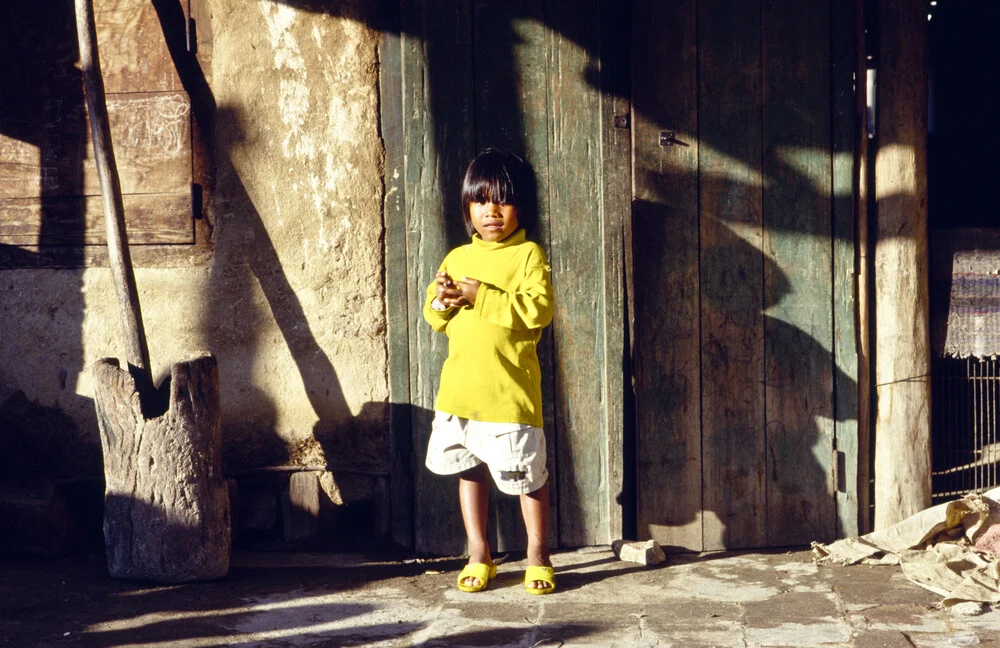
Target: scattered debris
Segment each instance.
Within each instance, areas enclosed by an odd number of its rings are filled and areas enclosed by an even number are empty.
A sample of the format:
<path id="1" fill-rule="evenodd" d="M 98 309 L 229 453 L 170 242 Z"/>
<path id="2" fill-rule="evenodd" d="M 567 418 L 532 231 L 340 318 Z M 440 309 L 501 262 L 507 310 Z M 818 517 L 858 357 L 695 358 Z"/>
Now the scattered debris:
<path id="1" fill-rule="evenodd" d="M 905 576 L 911 581 L 945 597 L 941 605 L 950 608 L 967 601 L 992 604 L 1000 603 L 1000 487 L 982 494 L 974 493 L 957 500 L 926 509 L 894 525 L 860 537 L 843 539 L 830 544 L 813 543 L 813 552 L 818 561 L 849 565 L 861 563 L 874 564 L 899 564 Z"/>
<path id="2" fill-rule="evenodd" d="M 665 554 L 656 540 L 650 540 L 643 542 L 627 542 L 623 540 L 617 540 L 612 543 L 612 549 L 615 555 L 622 561 L 637 563 L 643 565 L 653 565 L 664 561 L 666 558 Z"/>
<path id="3" fill-rule="evenodd" d="M 984 603 L 976 601 L 967 601 L 953 605 L 949 611 L 954 616 L 977 616 L 981 614 L 985 611 L 986 607 Z"/>

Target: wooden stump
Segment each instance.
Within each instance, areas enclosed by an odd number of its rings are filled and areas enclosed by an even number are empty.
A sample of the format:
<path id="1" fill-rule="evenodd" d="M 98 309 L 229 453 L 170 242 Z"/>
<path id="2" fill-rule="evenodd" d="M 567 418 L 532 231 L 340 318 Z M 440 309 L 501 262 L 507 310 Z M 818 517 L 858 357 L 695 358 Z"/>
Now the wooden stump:
<path id="1" fill-rule="evenodd" d="M 146 418 L 141 403 L 150 400 L 138 392 L 134 378 L 113 359 L 100 359 L 93 367 L 96 407 L 101 437 L 106 485 L 104 531 L 108 569 L 113 577 L 173 583 L 218 578 L 228 573 L 231 539 L 230 507 L 226 483 L 221 471 L 221 430 L 217 362 L 211 354 L 172 366 L 169 388 L 169 406 L 163 415 Z"/>

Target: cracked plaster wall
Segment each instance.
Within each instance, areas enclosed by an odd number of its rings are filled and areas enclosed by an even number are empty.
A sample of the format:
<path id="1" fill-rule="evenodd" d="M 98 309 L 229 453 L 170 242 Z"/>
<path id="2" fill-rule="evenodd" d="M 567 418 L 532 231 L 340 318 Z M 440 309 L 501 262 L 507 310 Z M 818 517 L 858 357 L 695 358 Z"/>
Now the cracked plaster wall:
<path id="1" fill-rule="evenodd" d="M 209 348 L 219 359 L 223 414 L 224 457 L 229 470 L 265 465 L 330 463 L 334 467 L 384 473 L 387 462 L 387 371 L 382 252 L 382 145 L 378 131 L 377 34 L 361 20 L 331 16 L 321 10 L 295 8 L 277 0 L 207 0 L 212 38 L 211 70 L 206 70 L 217 106 L 216 151 L 217 186 L 210 202 L 216 248 L 210 262 L 165 268 L 137 268 L 137 281 L 155 378 L 166 376 L 170 365 Z M 19 390 L 40 407 L 52 409 L 72 424 L 59 443 L 98 444 L 89 367 L 97 358 L 120 354 L 117 302 L 108 269 L 0 271 L 0 305 L 6 319 L 0 332 L 0 402 Z M 336 2 L 336 8 L 364 18 L 372 2 Z M 88 473 L 94 466 L 73 468 Z"/>

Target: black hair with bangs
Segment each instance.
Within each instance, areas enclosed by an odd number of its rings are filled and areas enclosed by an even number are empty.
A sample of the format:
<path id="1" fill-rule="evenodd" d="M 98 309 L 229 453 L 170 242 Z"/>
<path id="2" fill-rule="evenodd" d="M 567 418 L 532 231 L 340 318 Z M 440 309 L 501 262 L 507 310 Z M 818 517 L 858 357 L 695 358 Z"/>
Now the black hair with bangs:
<path id="1" fill-rule="evenodd" d="M 475 232 L 469 211 L 469 203 L 490 202 L 510 204 L 516 208 L 519 226 L 530 234 L 534 229 L 537 217 L 537 203 L 535 175 L 529 164 L 522 158 L 514 153 L 488 147 L 476 157 L 469 165 L 464 176 L 461 195 L 462 210 L 465 227 L 470 238 Z"/>

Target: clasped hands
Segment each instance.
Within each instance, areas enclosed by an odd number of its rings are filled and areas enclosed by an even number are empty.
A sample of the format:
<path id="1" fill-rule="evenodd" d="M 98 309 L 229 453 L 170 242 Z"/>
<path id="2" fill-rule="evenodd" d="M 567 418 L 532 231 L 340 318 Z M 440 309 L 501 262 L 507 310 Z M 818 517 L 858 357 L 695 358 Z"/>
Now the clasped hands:
<path id="1" fill-rule="evenodd" d="M 446 272 L 442 271 L 436 274 L 436 298 L 447 307 L 453 307 L 474 306 L 481 282 L 464 276 L 461 280 L 453 280 Z"/>

